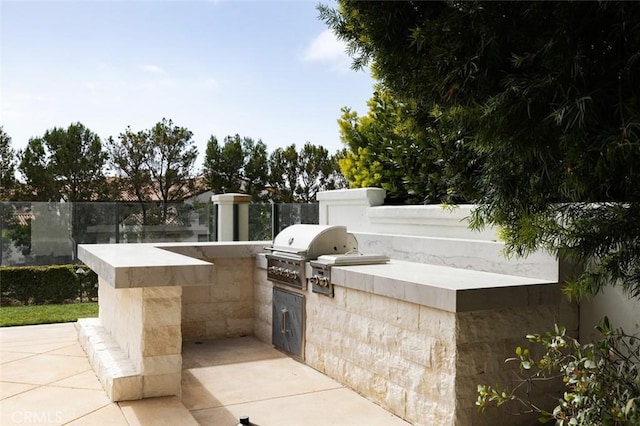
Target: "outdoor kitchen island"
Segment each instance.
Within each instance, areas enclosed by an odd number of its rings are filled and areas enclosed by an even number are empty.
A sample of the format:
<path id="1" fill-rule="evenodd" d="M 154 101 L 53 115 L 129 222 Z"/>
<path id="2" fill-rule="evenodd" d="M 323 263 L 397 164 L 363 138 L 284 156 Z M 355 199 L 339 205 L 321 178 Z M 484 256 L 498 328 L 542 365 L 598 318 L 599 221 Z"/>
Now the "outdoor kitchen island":
<path id="1" fill-rule="evenodd" d="M 475 408 L 477 384 L 506 383 L 513 378 L 511 367 L 503 362 L 513 355 L 516 346 L 526 344 L 525 334 L 546 331 L 556 322 L 573 321 L 574 311 L 563 301 L 558 284 L 547 280 L 522 277 L 395 260 L 385 264 L 346 266 L 333 266 L 331 275 L 334 297 L 309 291 L 305 292 L 304 362 L 356 391 L 412 424 L 421 425 L 506 425 L 531 424 L 531 416 L 505 416 L 505 411 L 489 410 L 481 415 Z M 271 321 L 278 312 L 272 309 L 273 286 L 283 287 L 270 281 L 261 269 L 266 267 L 266 259 L 258 255 L 259 276 L 257 280 L 255 336 L 269 343 L 274 331 Z"/>
<path id="2" fill-rule="evenodd" d="M 222 244 L 198 243 L 174 244 L 119 244 L 79 245 L 78 257 L 98 275 L 99 318 L 79 319 L 79 340 L 107 394 L 113 401 L 142 399 L 150 397 L 181 394 L 182 342 L 184 338 L 200 338 L 187 328 L 194 323 L 192 310 L 201 307 L 200 303 L 190 310 L 188 301 L 206 302 L 204 312 L 195 312 L 200 319 L 207 318 L 218 330 L 222 325 L 223 333 L 218 335 L 209 330 L 208 337 L 220 337 L 252 334 L 253 323 L 251 280 L 255 254 L 262 251 L 263 242 L 229 243 Z M 231 328 L 229 333 L 224 332 L 226 326 Z"/>
<path id="3" fill-rule="evenodd" d="M 504 362 L 527 333 L 545 330 L 572 313 L 562 302 L 557 282 L 544 280 L 395 260 L 386 264 L 334 266 L 331 273 L 332 295 L 312 292 L 310 288 L 297 290 L 303 301 L 304 350 L 299 359 L 411 423 L 423 425 L 515 424 L 526 419 L 509 417 L 506 423 L 503 413 L 476 414 L 474 404 L 477 383 L 491 383 L 510 377 Z M 181 342 L 253 335 L 267 343 L 273 343 L 274 288 L 289 290 L 267 278 L 266 242 L 203 243 L 124 245 L 88 245 L 80 247 L 79 257 L 99 275 L 100 318 L 80 320 L 79 338 L 103 386 L 113 400 L 135 399 L 166 395 L 180 395 Z"/>

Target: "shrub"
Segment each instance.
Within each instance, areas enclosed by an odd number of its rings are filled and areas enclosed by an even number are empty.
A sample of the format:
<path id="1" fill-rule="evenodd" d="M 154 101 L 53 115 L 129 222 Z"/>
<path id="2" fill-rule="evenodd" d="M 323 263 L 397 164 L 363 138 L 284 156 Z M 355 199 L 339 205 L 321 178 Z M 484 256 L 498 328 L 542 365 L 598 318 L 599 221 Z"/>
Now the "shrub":
<path id="1" fill-rule="evenodd" d="M 549 332 L 544 336 L 537 334 L 527 336 L 529 341 L 541 345 L 546 352 L 538 359 L 534 359 L 528 349 L 516 348 L 516 357 L 505 360 L 509 362 L 517 362 L 519 367 L 518 382 L 513 389 L 501 389 L 479 384 L 477 405 L 481 411 L 490 406 L 500 406 L 508 401 L 516 401 L 522 404 L 527 412 L 537 412 L 541 414 L 539 420 L 543 423 L 554 421 L 559 425 L 640 425 L 640 346 L 636 337 L 625 334 L 621 329 L 612 329 L 606 316 L 597 328 L 602 336 L 601 340 L 583 345 L 573 338 L 566 335 L 566 329 L 556 326 L 554 332 Z M 559 398 L 555 407 L 548 410 L 532 402 L 526 395 L 531 387 L 556 378 L 561 378 L 566 388 L 563 397 Z"/>
<path id="2" fill-rule="evenodd" d="M 61 303 L 67 301 L 74 301 L 78 299 L 93 299 L 97 297 L 97 275 L 86 267 L 77 265 L 52 265 L 50 266 L 6 267 L 0 267 L 1 299 L 1 304 L 5 305 L 17 302 L 25 304 Z M 75 273 L 79 267 L 86 273 L 82 274 Z"/>

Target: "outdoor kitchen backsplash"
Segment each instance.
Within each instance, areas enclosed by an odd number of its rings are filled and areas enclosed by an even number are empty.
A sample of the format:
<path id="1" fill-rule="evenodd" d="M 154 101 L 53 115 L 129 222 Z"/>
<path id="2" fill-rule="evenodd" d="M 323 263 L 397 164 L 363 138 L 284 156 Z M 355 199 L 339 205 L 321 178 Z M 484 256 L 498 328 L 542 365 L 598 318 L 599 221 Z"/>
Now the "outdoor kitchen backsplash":
<path id="1" fill-rule="evenodd" d="M 253 279 L 255 267 L 255 260 L 252 256 L 242 258 L 219 258 L 209 259 L 215 264 L 215 282 L 209 286 L 187 286 L 183 288 L 182 303 L 182 330 L 183 340 L 211 339 L 246 336 L 253 335 L 254 323 L 254 292 Z"/>

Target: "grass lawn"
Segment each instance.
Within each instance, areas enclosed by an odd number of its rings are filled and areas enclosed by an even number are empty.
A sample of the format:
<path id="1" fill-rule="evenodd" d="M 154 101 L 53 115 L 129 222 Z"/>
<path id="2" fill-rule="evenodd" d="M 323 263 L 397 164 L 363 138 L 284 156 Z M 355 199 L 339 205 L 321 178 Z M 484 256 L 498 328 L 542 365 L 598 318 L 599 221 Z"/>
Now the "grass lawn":
<path id="1" fill-rule="evenodd" d="M 0 307 L 0 327 L 26 325 L 72 322 L 79 318 L 94 317 L 98 317 L 98 302 L 80 303 L 53 305 L 14 306 Z"/>

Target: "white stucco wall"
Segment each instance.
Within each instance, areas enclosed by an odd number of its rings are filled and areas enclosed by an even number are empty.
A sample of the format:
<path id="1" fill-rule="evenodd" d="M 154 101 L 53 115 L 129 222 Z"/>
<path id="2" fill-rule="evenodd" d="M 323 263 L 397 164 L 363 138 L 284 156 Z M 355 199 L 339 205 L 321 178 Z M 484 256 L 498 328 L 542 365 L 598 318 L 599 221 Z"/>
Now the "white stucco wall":
<path id="1" fill-rule="evenodd" d="M 599 338 L 599 333 L 594 329 L 603 317 L 607 316 L 611 325 L 616 328 L 621 327 L 628 334 L 640 336 L 640 301 L 636 299 L 630 299 L 620 288 L 614 287 L 606 287 L 603 292 L 593 297 L 581 301 L 580 306 L 580 340 L 585 343 Z"/>
<path id="2" fill-rule="evenodd" d="M 526 258 L 505 258 L 502 253 L 503 244 L 499 240 L 496 229 L 489 229 L 479 232 L 468 229 L 468 217 L 473 209 L 473 205 L 461 205 L 454 209 L 446 209 L 438 205 L 422 206 L 383 206 L 385 190 L 377 188 L 355 189 L 320 192 L 316 197 L 320 203 L 320 224 L 347 225 L 349 232 L 353 232 L 358 239 L 360 252 L 369 253 L 382 253 L 396 259 L 491 272 L 506 273 L 521 276 L 559 280 L 563 283 L 565 275 L 570 275 L 571 267 L 542 252 L 538 252 Z M 640 335 L 640 300 L 632 300 L 618 288 L 607 287 L 603 292 L 593 297 L 580 301 L 580 341 L 588 342 L 599 336 L 594 328 L 605 315 L 613 326 L 622 328 L 628 334 Z M 572 330 L 571 324 L 561 324 Z"/>

